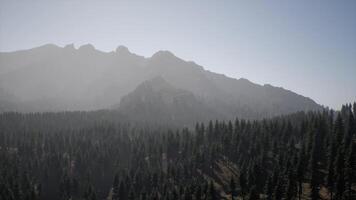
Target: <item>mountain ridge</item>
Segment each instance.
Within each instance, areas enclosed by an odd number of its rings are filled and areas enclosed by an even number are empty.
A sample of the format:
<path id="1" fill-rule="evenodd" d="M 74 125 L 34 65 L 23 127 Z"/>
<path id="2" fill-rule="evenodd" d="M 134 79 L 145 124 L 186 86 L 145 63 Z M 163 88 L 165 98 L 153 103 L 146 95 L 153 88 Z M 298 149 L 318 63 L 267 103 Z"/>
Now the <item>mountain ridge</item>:
<path id="1" fill-rule="evenodd" d="M 30 112 L 37 112 L 71 110 L 89 110 L 106 109 L 118 104 L 122 98 L 133 91 L 143 82 L 157 77 L 161 77 L 174 87 L 190 92 L 200 101 L 205 103 L 209 108 L 215 108 L 220 113 L 226 113 L 230 117 L 236 116 L 250 118 L 256 118 L 274 116 L 280 114 L 286 114 L 298 111 L 317 110 L 323 108 L 309 98 L 285 89 L 267 84 L 263 85 L 256 84 L 244 78 L 238 79 L 206 70 L 201 66 L 191 61 L 186 61 L 165 50 L 156 52 L 150 58 L 131 53 L 126 46 L 118 46 L 115 51 L 105 52 L 98 50 L 91 44 L 83 45 L 76 49 L 72 43 L 63 47 L 52 44 L 47 44 L 27 50 L 23 50 L 12 52 L 0 53 L 0 89 L 9 93 L 25 104 L 33 104 L 30 102 L 45 102 L 43 107 L 39 106 L 31 110 L 31 105 L 19 106 L 30 108 L 19 111 Z M 50 100 L 55 98 L 58 102 Z"/>

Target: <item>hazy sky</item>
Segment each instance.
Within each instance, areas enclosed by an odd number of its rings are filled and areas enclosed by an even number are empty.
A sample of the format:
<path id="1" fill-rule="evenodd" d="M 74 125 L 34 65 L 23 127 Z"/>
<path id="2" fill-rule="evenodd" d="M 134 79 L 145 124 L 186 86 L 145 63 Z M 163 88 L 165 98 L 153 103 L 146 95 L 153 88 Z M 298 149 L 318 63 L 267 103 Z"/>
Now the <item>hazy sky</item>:
<path id="1" fill-rule="evenodd" d="M 110 1 L 100 0 L 95 1 L 65 0 L 24 0 L 20 1 L 10 0 L 0 0 L 0 51 L 11 51 L 39 46 L 48 43 L 62 45 L 74 43 L 76 47 L 89 42 L 99 49 L 105 51 L 112 51 L 119 45 L 125 45 L 133 52 L 148 57 L 158 50 L 168 50 L 186 60 L 192 60 L 210 70 L 237 78 L 243 77 L 260 84 L 268 83 L 286 88 L 313 99 L 323 105 L 339 108 L 340 104 L 356 100 L 356 0 L 330 1 L 326 0 L 266 1 L 224 1 L 220 0 L 212 1 L 177 0 L 173 1 L 126 1 L 114 0 Z"/>

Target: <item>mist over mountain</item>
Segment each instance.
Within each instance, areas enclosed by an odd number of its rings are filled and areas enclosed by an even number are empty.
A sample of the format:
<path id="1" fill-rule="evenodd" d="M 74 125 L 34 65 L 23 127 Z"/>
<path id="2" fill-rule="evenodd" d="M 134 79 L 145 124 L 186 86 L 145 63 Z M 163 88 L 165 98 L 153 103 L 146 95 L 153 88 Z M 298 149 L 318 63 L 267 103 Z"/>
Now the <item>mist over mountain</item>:
<path id="1" fill-rule="evenodd" d="M 145 121 L 153 123 L 158 122 L 162 124 L 170 124 L 171 122 L 175 122 L 175 124 L 189 125 L 187 123 L 199 121 L 206 121 L 210 119 L 214 119 L 220 117 L 224 117 L 223 113 L 218 113 L 203 102 L 197 99 L 192 92 L 180 89 L 174 87 L 161 77 L 155 77 L 155 78 L 145 81 L 141 84 L 132 92 L 122 98 L 119 106 L 117 107 L 119 111 L 127 116 L 129 120 L 138 121 Z"/>
<path id="2" fill-rule="evenodd" d="M 13 52 L 0 53 L 0 111 L 38 112 L 72 110 L 83 110 L 116 109 L 136 119 L 146 119 L 153 114 L 158 118 L 177 120 L 189 116 L 195 120 L 204 120 L 208 118 L 232 118 L 236 117 L 249 118 L 259 118 L 291 113 L 298 111 L 318 110 L 322 107 L 310 99 L 287 90 L 269 85 L 261 85 L 255 84 L 245 79 L 236 79 L 205 70 L 202 66 L 181 59 L 168 51 L 160 51 L 148 58 L 131 53 L 126 47 L 120 46 L 114 51 L 108 53 L 100 51 L 90 44 L 84 45 L 77 49 L 72 45 L 68 45 L 63 48 L 52 44 L 49 44 L 32 49 Z"/>

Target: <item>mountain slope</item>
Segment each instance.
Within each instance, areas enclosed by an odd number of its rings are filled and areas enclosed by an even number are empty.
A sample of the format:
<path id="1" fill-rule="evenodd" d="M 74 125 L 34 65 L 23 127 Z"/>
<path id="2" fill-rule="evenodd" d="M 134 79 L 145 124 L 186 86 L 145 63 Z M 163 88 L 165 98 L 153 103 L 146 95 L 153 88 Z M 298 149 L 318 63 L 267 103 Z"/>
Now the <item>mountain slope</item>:
<path id="1" fill-rule="evenodd" d="M 261 86 L 244 79 L 236 79 L 208 71 L 193 62 L 187 62 L 166 51 L 159 51 L 151 57 L 147 58 L 131 53 L 126 47 L 120 46 L 114 52 L 102 52 L 95 49 L 91 44 L 81 46 L 77 49 L 72 45 L 68 45 L 62 48 L 51 44 L 31 49 L 14 52 L 0 53 L 0 88 L 8 94 L 12 99 L 16 99 L 16 110 L 23 111 L 38 111 L 83 110 L 92 110 L 109 108 L 119 103 L 122 97 L 128 94 L 145 81 L 159 76 L 166 81 L 175 89 L 180 89 L 192 93 L 195 99 L 227 117 L 259 118 L 305 110 L 316 110 L 322 107 L 310 99 L 286 90 L 268 85 Z M 0 107 L 6 107 L 2 110 L 14 110 L 13 106 L 8 109 L 5 104 Z"/>
<path id="2" fill-rule="evenodd" d="M 174 87 L 161 77 L 156 77 L 140 84 L 134 91 L 123 97 L 118 108 L 119 111 L 127 116 L 132 120 L 165 123 L 175 122 L 177 124 L 189 124 L 198 121 L 204 121 L 210 119 L 223 117 L 210 108 L 196 98 L 192 92 L 180 89 Z"/>

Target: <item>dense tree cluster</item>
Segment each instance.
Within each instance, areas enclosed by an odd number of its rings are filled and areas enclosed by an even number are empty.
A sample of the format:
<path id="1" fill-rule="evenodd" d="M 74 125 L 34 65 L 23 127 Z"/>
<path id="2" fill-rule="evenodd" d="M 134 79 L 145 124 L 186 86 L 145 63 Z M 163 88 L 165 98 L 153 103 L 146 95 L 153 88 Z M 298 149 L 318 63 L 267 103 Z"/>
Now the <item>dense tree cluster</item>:
<path id="1" fill-rule="evenodd" d="M 343 106 L 340 112 L 327 111 L 306 113 L 302 112 L 291 115 L 256 121 L 241 120 L 229 121 L 216 121 L 205 124 L 199 123 L 193 128 L 170 129 L 138 124 L 120 123 L 116 116 L 104 112 L 84 113 L 78 112 L 31 114 L 5 113 L 0 115 L 0 200 L 32 200 L 45 199 L 58 200 L 81 199 L 86 200 L 107 199 L 111 200 L 136 199 L 182 199 L 186 200 L 215 199 L 269 199 L 273 200 L 292 199 L 356 199 L 356 104 Z"/>

